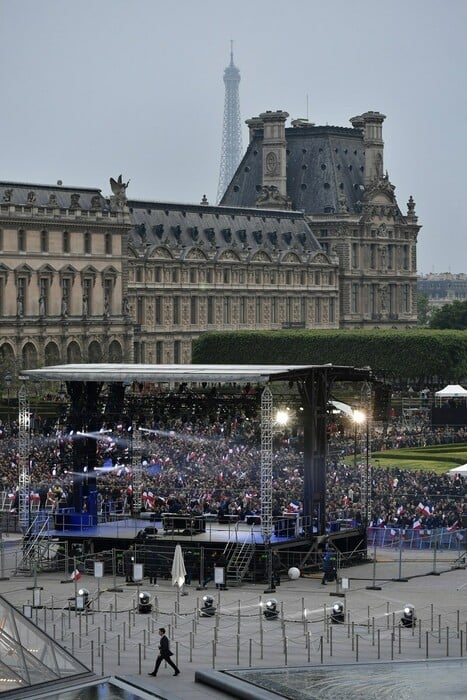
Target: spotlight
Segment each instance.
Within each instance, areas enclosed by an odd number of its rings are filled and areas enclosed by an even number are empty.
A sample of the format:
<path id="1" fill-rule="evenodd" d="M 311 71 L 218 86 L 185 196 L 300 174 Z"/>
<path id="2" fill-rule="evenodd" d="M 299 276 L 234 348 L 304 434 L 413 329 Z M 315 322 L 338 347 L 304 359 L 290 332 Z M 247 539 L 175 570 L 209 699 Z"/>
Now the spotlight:
<path id="1" fill-rule="evenodd" d="M 331 612 L 331 622 L 334 624 L 341 624 L 345 622 L 345 617 L 344 606 L 342 602 L 337 602 L 333 604 Z"/>
<path id="2" fill-rule="evenodd" d="M 416 626 L 416 618 L 414 612 L 414 608 L 411 606 L 406 606 L 403 611 L 403 615 L 401 619 L 401 626 L 408 628 L 412 628 Z"/>
<path id="3" fill-rule="evenodd" d="M 150 602 L 150 597 L 149 593 L 145 592 L 140 592 L 138 602 L 138 612 L 142 614 L 149 614 L 152 610 L 152 605 Z"/>
<path id="4" fill-rule="evenodd" d="M 213 603 L 214 603 L 213 598 L 209 595 L 204 595 L 202 601 L 203 599 L 203 605 L 200 611 L 200 616 L 205 617 L 209 617 L 214 616 L 216 612 L 216 608 Z"/>
<path id="5" fill-rule="evenodd" d="M 78 590 L 75 603 L 75 611 L 84 611 L 90 609 L 91 605 L 90 594 L 88 589 L 83 588 Z"/>
<path id="6" fill-rule="evenodd" d="M 277 608 L 278 604 L 276 599 L 269 599 L 266 603 L 264 611 L 263 609 L 263 614 L 266 619 L 277 619 L 279 612 Z"/>

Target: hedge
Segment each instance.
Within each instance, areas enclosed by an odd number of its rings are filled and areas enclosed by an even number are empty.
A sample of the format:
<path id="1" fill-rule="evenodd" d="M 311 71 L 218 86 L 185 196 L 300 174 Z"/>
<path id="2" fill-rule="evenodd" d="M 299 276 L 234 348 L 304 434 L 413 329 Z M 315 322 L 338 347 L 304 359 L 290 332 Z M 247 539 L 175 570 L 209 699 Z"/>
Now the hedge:
<path id="1" fill-rule="evenodd" d="M 208 332 L 200 336 L 193 344 L 192 363 L 199 364 L 279 364 L 317 365 L 331 363 L 337 365 L 361 367 L 368 366 L 377 374 L 385 376 L 389 381 L 393 378 L 406 380 L 416 384 L 433 384 L 460 383 L 467 375 L 467 331 L 414 329 L 404 331 L 396 330 L 322 331 L 318 330 L 218 332 Z"/>

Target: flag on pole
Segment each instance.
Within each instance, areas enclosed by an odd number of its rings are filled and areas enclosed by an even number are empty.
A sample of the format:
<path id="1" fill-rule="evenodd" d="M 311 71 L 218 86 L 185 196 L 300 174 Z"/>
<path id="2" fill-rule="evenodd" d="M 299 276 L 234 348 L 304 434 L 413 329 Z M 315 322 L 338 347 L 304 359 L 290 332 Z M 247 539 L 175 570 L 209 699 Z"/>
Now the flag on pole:
<path id="1" fill-rule="evenodd" d="M 71 576 L 71 580 L 73 581 L 77 581 L 81 578 L 81 574 L 79 570 L 77 569 L 76 569 L 72 572 Z"/>
<path id="2" fill-rule="evenodd" d="M 429 516 L 431 515 L 431 512 L 429 506 L 425 506 L 424 504 L 420 502 L 418 505 L 418 510 L 420 510 L 424 515 Z"/>

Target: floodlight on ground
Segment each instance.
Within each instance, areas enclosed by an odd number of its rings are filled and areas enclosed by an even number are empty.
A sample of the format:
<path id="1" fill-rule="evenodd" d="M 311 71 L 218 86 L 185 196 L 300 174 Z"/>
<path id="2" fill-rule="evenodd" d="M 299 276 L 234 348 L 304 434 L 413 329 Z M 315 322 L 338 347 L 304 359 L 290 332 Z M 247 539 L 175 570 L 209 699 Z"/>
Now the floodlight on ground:
<path id="1" fill-rule="evenodd" d="M 416 626 L 416 619 L 413 606 L 407 605 L 403 611 L 403 615 L 401 619 L 401 626 L 408 628 L 412 628 Z"/>
<path id="2" fill-rule="evenodd" d="M 202 600 L 203 604 L 200 610 L 200 616 L 207 617 L 214 616 L 216 612 L 216 608 L 214 605 L 214 601 L 211 595 L 205 595 Z"/>
<path id="3" fill-rule="evenodd" d="M 266 603 L 263 612 L 264 617 L 267 619 L 277 619 L 279 614 L 278 605 L 277 599 L 271 598 Z"/>
<path id="4" fill-rule="evenodd" d="M 89 590 L 85 588 L 80 588 L 76 596 L 75 607 L 75 611 L 83 611 L 88 610 L 91 606 L 91 602 Z"/>
<path id="5" fill-rule="evenodd" d="M 332 624 L 341 624 L 345 622 L 345 615 L 344 604 L 341 602 L 337 602 L 332 605 L 331 612 L 331 616 L 330 616 Z"/>
<path id="6" fill-rule="evenodd" d="M 138 598 L 138 612 L 141 614 L 146 614 L 151 613 L 152 609 L 152 605 L 150 602 L 150 594 L 146 592 L 140 592 Z"/>

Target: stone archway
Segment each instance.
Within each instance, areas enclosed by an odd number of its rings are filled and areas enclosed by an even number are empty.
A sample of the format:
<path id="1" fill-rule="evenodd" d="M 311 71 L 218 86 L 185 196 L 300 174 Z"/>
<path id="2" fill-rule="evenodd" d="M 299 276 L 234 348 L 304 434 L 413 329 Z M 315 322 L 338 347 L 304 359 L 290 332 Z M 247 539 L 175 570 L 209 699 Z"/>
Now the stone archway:
<path id="1" fill-rule="evenodd" d="M 45 366 L 55 365 L 59 364 L 61 360 L 59 348 L 55 342 L 49 342 L 45 348 Z"/>
<path id="2" fill-rule="evenodd" d="M 74 364 L 82 362 L 82 354 L 81 349 L 79 345 L 76 341 L 71 341 L 67 348 L 67 363 Z"/>

